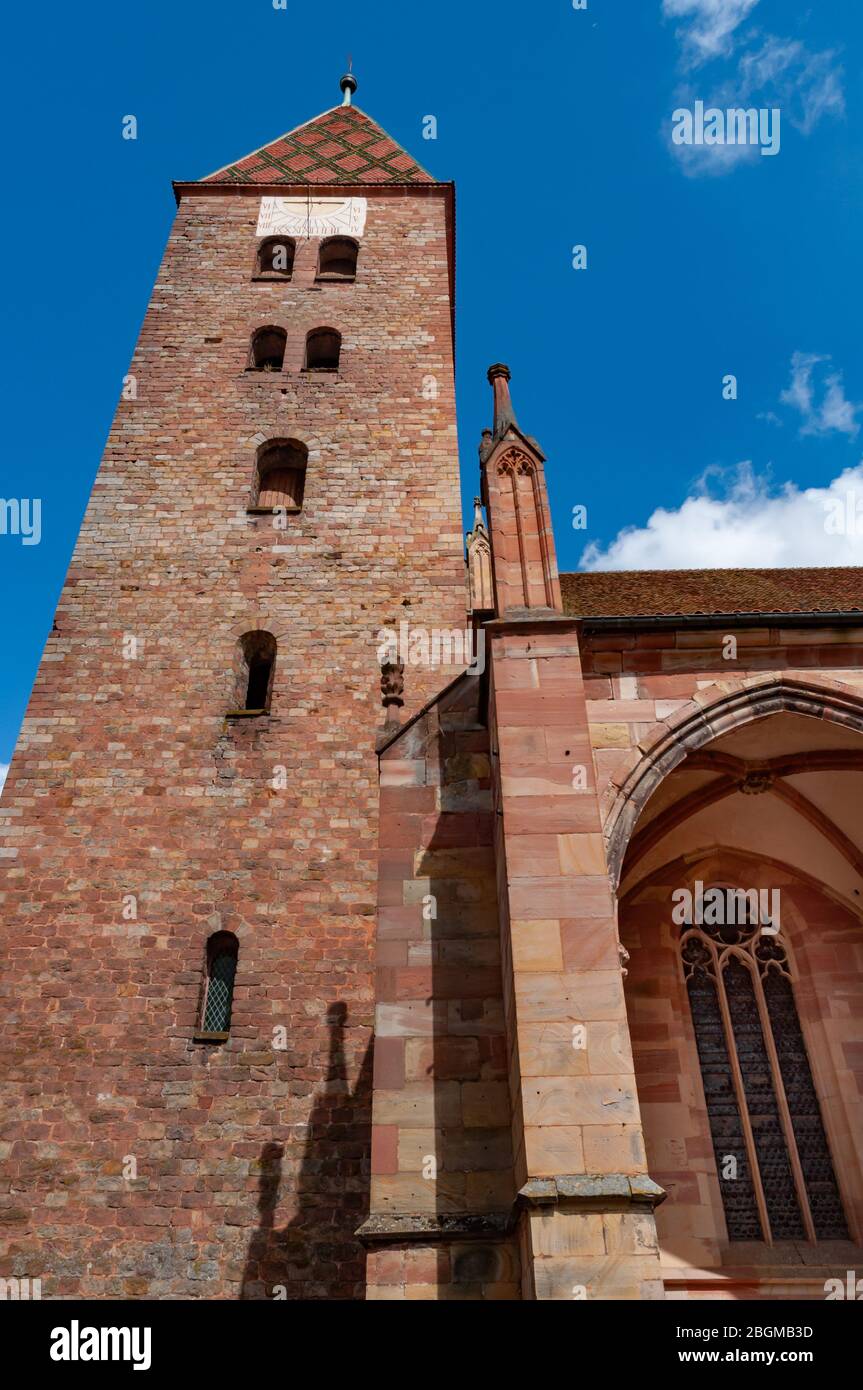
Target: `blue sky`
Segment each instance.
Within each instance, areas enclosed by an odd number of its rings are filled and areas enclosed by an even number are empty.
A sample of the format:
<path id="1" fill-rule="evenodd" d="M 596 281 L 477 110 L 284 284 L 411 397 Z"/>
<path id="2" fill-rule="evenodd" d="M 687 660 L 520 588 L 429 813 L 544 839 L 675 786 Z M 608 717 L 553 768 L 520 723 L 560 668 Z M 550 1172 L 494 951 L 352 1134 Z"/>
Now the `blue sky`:
<path id="1" fill-rule="evenodd" d="M 861 563 L 863 525 L 824 527 L 830 503 L 863 512 L 863 342 L 859 331 L 862 7 L 837 0 L 600 0 L 481 4 L 329 1 L 325 8 L 308 0 L 248 0 L 118 5 L 92 0 L 87 6 L 18 7 L 7 18 L 7 68 L 1 98 L 10 200 L 3 220 L 5 447 L 0 462 L 0 497 L 42 499 L 40 544 L 0 534 L 0 765 L 9 759 L 174 212 L 171 178 L 198 178 L 339 101 L 338 80 L 350 52 L 361 85 L 356 101 L 438 176 L 456 180 L 458 201 L 457 360 L 462 469 L 467 513 L 477 485 L 476 443 L 491 410 L 486 366 L 507 360 L 520 422 L 546 450 L 560 568 Z M 781 110 L 780 153 L 672 145 L 672 112 L 697 102 Z M 120 138 L 126 114 L 138 117 L 138 140 Z M 438 140 L 422 140 L 423 116 L 437 116 Z M 572 269 L 574 245 L 587 246 L 587 270 Z M 737 377 L 737 399 L 722 399 L 725 375 Z M 587 529 L 573 530 L 572 511 L 587 507 Z"/>

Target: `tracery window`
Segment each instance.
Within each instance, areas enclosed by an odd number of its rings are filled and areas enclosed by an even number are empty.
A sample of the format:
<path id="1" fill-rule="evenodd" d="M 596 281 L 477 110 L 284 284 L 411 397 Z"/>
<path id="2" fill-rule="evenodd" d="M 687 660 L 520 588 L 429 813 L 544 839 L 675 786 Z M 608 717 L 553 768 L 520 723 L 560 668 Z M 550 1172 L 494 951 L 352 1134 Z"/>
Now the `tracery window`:
<path id="1" fill-rule="evenodd" d="M 725 888 L 729 911 L 716 914 L 724 920 L 717 925 L 683 923 L 681 939 L 682 958 L 729 1238 L 733 1241 L 823 1240 L 848 1239 L 849 1234 L 797 1010 L 787 949 L 771 923 L 760 921 L 750 902 L 743 911 L 742 894 Z"/>

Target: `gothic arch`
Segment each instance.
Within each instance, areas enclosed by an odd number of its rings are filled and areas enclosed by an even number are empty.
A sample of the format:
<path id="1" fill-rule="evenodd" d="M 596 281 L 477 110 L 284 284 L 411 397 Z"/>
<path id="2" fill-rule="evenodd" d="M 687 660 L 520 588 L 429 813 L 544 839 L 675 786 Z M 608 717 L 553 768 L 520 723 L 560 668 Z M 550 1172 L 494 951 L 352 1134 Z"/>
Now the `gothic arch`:
<path id="1" fill-rule="evenodd" d="M 768 676 L 733 680 L 707 687 L 667 720 L 658 722 L 651 728 L 617 778 L 609 786 L 604 799 L 604 822 L 609 872 L 616 887 L 619 882 L 627 849 L 642 810 L 660 782 L 689 755 L 724 734 L 747 723 L 781 712 L 797 714 L 841 724 L 863 734 L 863 698 L 852 687 L 825 679 L 814 681 L 789 671 Z"/>

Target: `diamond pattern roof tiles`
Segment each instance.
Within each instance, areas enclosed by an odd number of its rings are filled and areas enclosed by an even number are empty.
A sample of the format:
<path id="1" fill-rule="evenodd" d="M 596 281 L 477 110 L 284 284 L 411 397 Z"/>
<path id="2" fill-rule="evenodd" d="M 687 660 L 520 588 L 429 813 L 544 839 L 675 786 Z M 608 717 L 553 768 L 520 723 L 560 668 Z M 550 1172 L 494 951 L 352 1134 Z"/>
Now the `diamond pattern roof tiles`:
<path id="1" fill-rule="evenodd" d="M 435 183 L 435 179 L 376 123 L 359 108 L 339 106 L 328 111 L 252 153 L 207 176 L 202 182 L 351 184 L 374 183 Z"/>

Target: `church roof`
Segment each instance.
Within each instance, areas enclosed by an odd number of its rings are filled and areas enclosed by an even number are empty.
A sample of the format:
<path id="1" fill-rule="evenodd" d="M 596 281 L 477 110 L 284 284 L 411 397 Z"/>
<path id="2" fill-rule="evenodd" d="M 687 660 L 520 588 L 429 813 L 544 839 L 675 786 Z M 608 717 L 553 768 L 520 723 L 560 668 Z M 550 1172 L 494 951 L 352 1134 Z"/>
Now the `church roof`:
<path id="1" fill-rule="evenodd" d="M 568 573 L 559 576 L 565 613 L 586 618 L 688 617 L 748 614 L 820 614 L 859 612 L 863 618 L 863 567 L 834 567 L 799 569 L 741 569 Z"/>
<path id="2" fill-rule="evenodd" d="M 239 160 L 205 177 L 202 182 L 257 184 L 384 184 L 433 183 L 438 182 L 375 122 L 358 107 L 338 105 Z"/>

